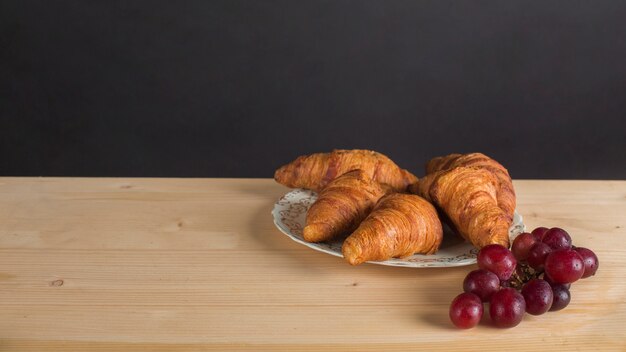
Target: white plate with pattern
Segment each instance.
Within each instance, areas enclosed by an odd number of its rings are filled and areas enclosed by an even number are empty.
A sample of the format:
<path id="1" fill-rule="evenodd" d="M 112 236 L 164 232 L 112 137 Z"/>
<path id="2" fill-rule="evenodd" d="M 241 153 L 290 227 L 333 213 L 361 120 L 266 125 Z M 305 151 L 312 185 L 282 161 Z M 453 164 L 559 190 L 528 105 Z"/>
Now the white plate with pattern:
<path id="1" fill-rule="evenodd" d="M 317 198 L 317 194 L 313 191 L 302 189 L 296 189 L 287 193 L 276 202 L 272 212 L 276 227 L 290 238 L 295 241 L 313 249 L 338 257 L 342 257 L 341 247 L 344 240 L 338 240 L 329 242 L 315 243 L 306 242 L 303 238 L 302 231 L 305 225 L 306 213 L 309 208 Z M 367 263 L 391 266 L 414 267 L 418 268 L 429 267 L 450 267 L 470 265 L 476 263 L 477 249 L 452 232 L 448 227 L 444 225 L 444 238 L 438 252 L 431 255 L 422 255 L 416 254 L 404 259 L 392 259 L 384 261 L 371 261 Z M 512 226 L 508 229 L 511 241 L 525 230 L 521 215 L 515 212 Z"/>

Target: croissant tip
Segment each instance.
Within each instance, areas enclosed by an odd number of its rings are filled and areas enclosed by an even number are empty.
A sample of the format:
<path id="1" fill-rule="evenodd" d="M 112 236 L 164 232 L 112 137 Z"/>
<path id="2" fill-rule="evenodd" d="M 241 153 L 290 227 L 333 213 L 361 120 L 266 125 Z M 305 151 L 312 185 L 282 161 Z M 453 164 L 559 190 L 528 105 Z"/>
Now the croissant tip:
<path id="1" fill-rule="evenodd" d="M 277 169 L 274 174 L 274 180 L 277 182 L 281 184 L 283 184 L 283 181 L 281 175 L 281 169 Z"/>
<path id="2" fill-rule="evenodd" d="M 359 265 L 359 264 L 363 263 L 363 260 L 360 258 L 350 257 L 346 257 L 346 259 L 350 265 L 355 266 Z"/>
<path id="3" fill-rule="evenodd" d="M 308 242 L 319 242 L 324 240 L 324 237 L 321 224 L 309 224 L 304 227 L 303 232 L 303 238 Z"/>
<path id="4" fill-rule="evenodd" d="M 348 244 L 347 246 L 345 241 L 342 247 L 342 253 L 345 260 L 350 264 L 354 266 L 358 265 L 362 263 L 363 263 L 363 258 L 360 256 L 361 252 L 360 248 L 349 245 Z"/>

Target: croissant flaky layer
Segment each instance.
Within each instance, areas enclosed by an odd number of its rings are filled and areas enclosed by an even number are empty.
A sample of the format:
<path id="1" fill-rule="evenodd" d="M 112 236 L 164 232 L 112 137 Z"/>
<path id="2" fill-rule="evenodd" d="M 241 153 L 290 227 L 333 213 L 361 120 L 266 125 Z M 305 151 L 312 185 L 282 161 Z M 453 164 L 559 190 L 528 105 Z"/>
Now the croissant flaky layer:
<path id="1" fill-rule="evenodd" d="M 377 202 L 385 193 L 385 188 L 369 177 L 367 173 L 362 170 L 354 170 L 344 174 L 329 182 L 320 193 L 317 200 L 308 210 L 303 235 L 304 239 L 309 242 L 316 242 L 327 241 L 353 231 L 370 212 Z"/>
<path id="2" fill-rule="evenodd" d="M 491 172 L 497 177 L 498 181 L 497 199 L 498 205 L 501 208 L 512 218 L 516 207 L 516 197 L 511 178 L 506 168 L 493 159 L 481 153 L 470 153 L 468 154 L 452 154 L 445 156 L 434 158 L 427 163 L 426 168 L 427 174 L 433 173 L 439 171 L 452 169 L 460 166 L 469 167 L 476 167 L 485 169 Z"/>
<path id="3" fill-rule="evenodd" d="M 443 210 L 458 232 L 475 246 L 481 248 L 489 244 L 499 244 L 509 247 L 509 239 L 508 230 L 513 220 L 503 209 L 498 206 L 497 196 L 498 188 L 498 178 L 489 170 L 479 167 L 454 167 L 456 168 L 431 173 L 421 179 L 417 186 L 410 189 L 430 200 Z"/>
<path id="4" fill-rule="evenodd" d="M 384 155 L 377 152 L 366 150 L 334 150 L 329 153 L 319 153 L 301 156 L 292 162 L 281 167 L 275 172 L 275 180 L 279 183 L 292 188 L 305 188 L 320 191 L 333 179 L 349 171 L 357 169 L 363 170 L 372 180 L 389 185 L 394 191 L 405 191 L 410 184 L 417 182 L 417 178 L 406 170 L 400 168 L 390 159 Z"/>
<path id="5" fill-rule="evenodd" d="M 381 199 L 370 214 L 344 242 L 342 248 L 343 256 L 350 264 L 355 265 L 368 261 L 385 260 L 396 257 L 406 257 L 416 253 L 429 254 L 435 253 L 438 249 L 443 237 L 442 226 L 435 209 L 428 201 L 417 195 L 394 193 L 386 196 Z"/>

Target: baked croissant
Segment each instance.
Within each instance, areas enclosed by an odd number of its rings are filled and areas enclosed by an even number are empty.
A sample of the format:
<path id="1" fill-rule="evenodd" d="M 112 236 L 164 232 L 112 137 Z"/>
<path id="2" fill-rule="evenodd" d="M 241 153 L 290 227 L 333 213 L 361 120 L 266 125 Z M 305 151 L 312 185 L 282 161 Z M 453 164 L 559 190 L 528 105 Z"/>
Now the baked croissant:
<path id="1" fill-rule="evenodd" d="M 373 181 L 364 170 L 354 170 L 346 173 L 329 182 L 319 194 L 317 201 L 309 209 L 306 216 L 306 225 L 303 230 L 303 238 L 309 242 L 319 242 L 329 240 L 353 231 L 358 225 L 370 212 L 377 202 L 386 192 L 385 186 Z"/>
<path id="2" fill-rule="evenodd" d="M 503 209 L 498 206 L 497 195 L 499 182 L 497 177 L 489 170 L 478 167 L 457 167 L 452 169 L 431 173 L 421 179 L 416 187 L 412 186 L 411 191 L 416 193 L 431 201 L 443 210 L 460 235 L 471 242 L 474 246 L 481 248 L 490 244 L 500 244 L 508 248 L 509 244 L 508 230 L 512 222 L 511 218 Z"/>
<path id="3" fill-rule="evenodd" d="M 435 209 L 428 201 L 416 195 L 409 194 L 393 193 L 382 198 L 369 215 L 359 226 L 344 242 L 342 248 L 343 257 L 353 266 L 367 261 L 378 260 L 384 260 L 395 257 L 406 257 L 416 253 L 431 254 L 437 251 L 443 238 L 442 226 Z"/>
<path id="4" fill-rule="evenodd" d="M 377 152 L 366 150 L 334 150 L 329 153 L 319 153 L 302 156 L 276 170 L 274 178 L 279 183 L 292 188 L 307 188 L 318 192 L 333 179 L 351 170 L 362 169 L 369 177 L 378 182 L 388 184 L 394 191 L 405 191 L 410 184 L 417 182 L 417 178 L 406 170 L 400 168 L 390 159 L 384 155 Z"/>
<path id="5" fill-rule="evenodd" d="M 512 219 L 516 206 L 516 197 L 511 178 L 506 168 L 496 161 L 481 153 L 472 153 L 468 154 L 452 154 L 445 156 L 435 158 L 429 161 L 426 166 L 426 170 L 427 174 L 439 171 L 452 169 L 461 166 L 483 168 L 493 173 L 498 178 L 498 188 L 496 196 L 499 205 Z"/>

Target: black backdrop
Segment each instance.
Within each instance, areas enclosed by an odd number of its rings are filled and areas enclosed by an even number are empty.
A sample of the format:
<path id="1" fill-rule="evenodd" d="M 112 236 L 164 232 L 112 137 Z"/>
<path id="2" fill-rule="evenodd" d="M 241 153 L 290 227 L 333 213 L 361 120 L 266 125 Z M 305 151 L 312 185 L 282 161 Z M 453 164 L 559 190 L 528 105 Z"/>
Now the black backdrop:
<path id="1" fill-rule="evenodd" d="M 515 178 L 626 178 L 626 3 L 622 1 L 374 1 L 368 0 L 350 1 L 10 1 L 0 0 L 0 175 L 150 176 L 271 177 L 275 168 L 300 154 L 339 148 L 370 148 L 387 154 L 400 164 L 421 176 L 423 163 L 431 157 L 451 152 L 483 151 L 504 163 Z"/>

